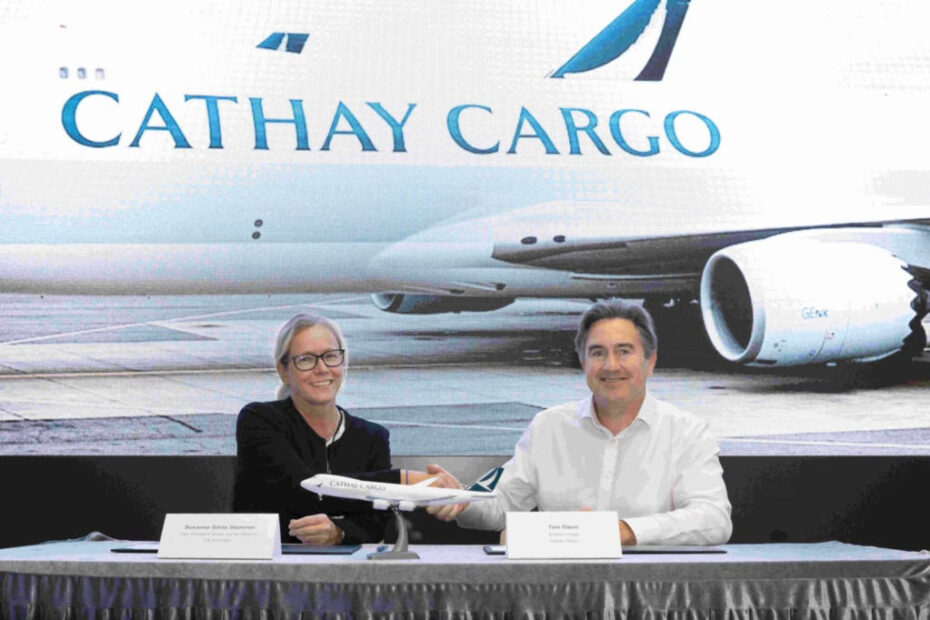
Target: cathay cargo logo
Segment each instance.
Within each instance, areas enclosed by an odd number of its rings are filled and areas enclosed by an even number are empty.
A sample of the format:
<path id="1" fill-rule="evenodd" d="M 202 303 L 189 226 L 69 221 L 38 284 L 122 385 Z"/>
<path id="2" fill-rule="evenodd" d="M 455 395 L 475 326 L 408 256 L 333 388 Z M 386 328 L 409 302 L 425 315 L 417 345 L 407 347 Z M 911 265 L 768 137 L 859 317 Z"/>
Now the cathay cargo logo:
<path id="1" fill-rule="evenodd" d="M 587 72 L 610 63 L 629 51 L 643 35 L 654 19 L 658 19 L 658 9 L 663 0 L 635 0 L 629 7 L 579 50 L 567 61 L 549 76 L 553 78 L 563 78 L 566 74 Z M 665 0 L 665 18 L 655 47 L 644 67 L 634 79 L 641 81 L 658 81 L 662 80 L 686 13 L 690 0 Z"/>
<path id="2" fill-rule="evenodd" d="M 127 148 L 171 146 L 175 149 L 224 149 L 224 126 L 236 125 L 235 134 L 240 137 L 250 124 L 255 142 L 237 140 L 231 148 L 315 150 L 326 153 L 331 150 L 407 153 L 407 128 L 418 127 L 414 143 L 423 144 L 423 137 L 444 135 L 457 149 L 480 156 L 529 154 L 610 156 L 624 154 L 643 159 L 665 152 L 696 158 L 710 157 L 720 149 L 721 131 L 711 116 L 692 109 L 648 110 L 628 103 L 605 109 L 577 103 L 572 106 L 555 106 L 534 102 L 488 105 L 474 100 L 445 108 L 445 126 L 423 128 L 422 123 L 437 119 L 436 112 L 419 113 L 424 107 L 416 101 L 336 101 L 334 106 L 311 105 L 308 113 L 303 99 L 279 95 L 267 98 L 253 92 L 247 97 L 233 93 L 211 94 L 195 91 L 163 97 L 154 91 L 144 112 L 137 96 L 126 114 L 117 113 L 122 99 L 118 91 L 86 90 L 70 95 L 61 108 L 61 124 L 69 139 L 88 148 L 110 148 L 125 144 L 123 129 L 135 132 Z M 630 51 L 623 65 L 645 63 L 635 80 L 662 80 L 690 0 L 634 0 L 621 14 L 550 76 L 587 72 L 611 62 Z M 259 48 L 300 54 L 307 45 L 310 33 L 274 32 L 259 44 Z M 194 113 L 177 114 L 178 109 L 200 106 L 200 123 L 190 117 Z M 199 132 L 193 142 L 187 138 L 191 131 Z M 317 123 L 311 123 L 310 114 L 317 115 Z M 281 135 L 292 130 L 293 138 Z"/>

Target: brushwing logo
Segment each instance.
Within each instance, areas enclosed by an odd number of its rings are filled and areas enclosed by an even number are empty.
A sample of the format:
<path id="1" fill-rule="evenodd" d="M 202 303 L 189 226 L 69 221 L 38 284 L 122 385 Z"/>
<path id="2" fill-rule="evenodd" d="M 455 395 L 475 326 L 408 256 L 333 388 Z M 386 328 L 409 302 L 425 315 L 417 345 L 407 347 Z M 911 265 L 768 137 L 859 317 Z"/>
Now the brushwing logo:
<path id="1" fill-rule="evenodd" d="M 484 474 L 467 488 L 467 490 L 475 491 L 492 492 L 495 488 L 503 473 L 504 469 L 501 465 L 491 470 Z"/>
<path id="2" fill-rule="evenodd" d="M 304 45 L 309 37 L 309 33 L 294 33 L 274 32 L 255 47 L 259 48 L 280 51 L 282 47 L 282 42 L 284 45 L 284 51 L 299 54 L 303 51 Z"/>
<path id="3" fill-rule="evenodd" d="M 551 78 L 563 78 L 566 74 L 587 72 L 612 62 L 632 48 L 644 33 L 657 12 L 663 0 L 636 0 L 605 28 L 578 51 L 566 62 L 551 74 Z M 658 81 L 662 80 L 686 13 L 690 0 L 665 0 L 665 19 L 657 42 L 650 57 L 638 75 L 634 79 L 638 81 Z"/>

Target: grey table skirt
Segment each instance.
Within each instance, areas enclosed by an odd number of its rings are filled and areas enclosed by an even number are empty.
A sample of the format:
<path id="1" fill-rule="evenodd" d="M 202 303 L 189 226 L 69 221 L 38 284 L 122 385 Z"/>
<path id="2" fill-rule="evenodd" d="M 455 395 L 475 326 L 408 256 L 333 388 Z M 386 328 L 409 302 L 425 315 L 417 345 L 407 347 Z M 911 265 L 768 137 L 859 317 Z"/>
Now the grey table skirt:
<path id="1" fill-rule="evenodd" d="M 930 555 L 832 542 L 809 544 L 727 545 L 725 554 L 629 555 L 614 561 L 514 561 L 484 554 L 480 546 L 416 546 L 421 560 L 370 562 L 365 557 L 372 549 L 366 547 L 349 556 L 287 556 L 271 561 L 196 561 L 160 560 L 152 554 L 115 554 L 109 549 L 126 543 L 108 542 L 65 542 L 0 550 L 0 618 L 631 618 L 845 618 L 930 619 Z"/>

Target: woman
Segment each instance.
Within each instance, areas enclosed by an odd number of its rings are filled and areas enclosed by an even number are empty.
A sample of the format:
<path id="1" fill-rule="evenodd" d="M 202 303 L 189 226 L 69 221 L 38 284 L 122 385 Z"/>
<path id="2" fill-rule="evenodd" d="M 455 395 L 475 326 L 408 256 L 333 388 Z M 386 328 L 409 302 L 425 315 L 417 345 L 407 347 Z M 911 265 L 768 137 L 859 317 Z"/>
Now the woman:
<path id="1" fill-rule="evenodd" d="M 238 459 L 233 508 L 238 512 L 279 513 L 282 538 L 289 541 L 288 535 L 306 544 L 327 545 L 382 541 L 389 512 L 372 510 L 371 503 L 317 495 L 302 489 L 298 483 L 316 473 L 330 473 L 377 481 L 414 483 L 425 478 L 428 474 L 391 469 L 388 429 L 351 415 L 335 403 L 347 372 L 348 352 L 343 335 L 335 322 L 314 314 L 297 314 L 280 329 L 275 348 L 275 363 L 282 383 L 277 401 L 250 403 L 241 410 L 237 424 Z"/>

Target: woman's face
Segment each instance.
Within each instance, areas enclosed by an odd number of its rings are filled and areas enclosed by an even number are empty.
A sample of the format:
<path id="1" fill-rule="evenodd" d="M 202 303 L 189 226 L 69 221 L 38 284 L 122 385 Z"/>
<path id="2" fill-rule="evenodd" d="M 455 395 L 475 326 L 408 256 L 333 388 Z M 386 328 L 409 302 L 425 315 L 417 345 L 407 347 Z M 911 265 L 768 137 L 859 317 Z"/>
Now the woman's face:
<path id="1" fill-rule="evenodd" d="M 299 370 L 293 362 L 294 357 L 306 354 L 322 356 L 325 352 L 341 348 L 335 336 L 326 326 L 316 325 L 301 330 L 293 337 L 287 356 L 288 362 L 286 366 L 278 362 L 278 371 L 282 381 L 289 386 L 292 398 L 296 404 L 314 407 L 322 407 L 335 404 L 336 396 L 342 385 L 346 366 L 327 367 L 321 359 L 317 359 L 316 364 L 311 370 L 305 371 Z"/>

